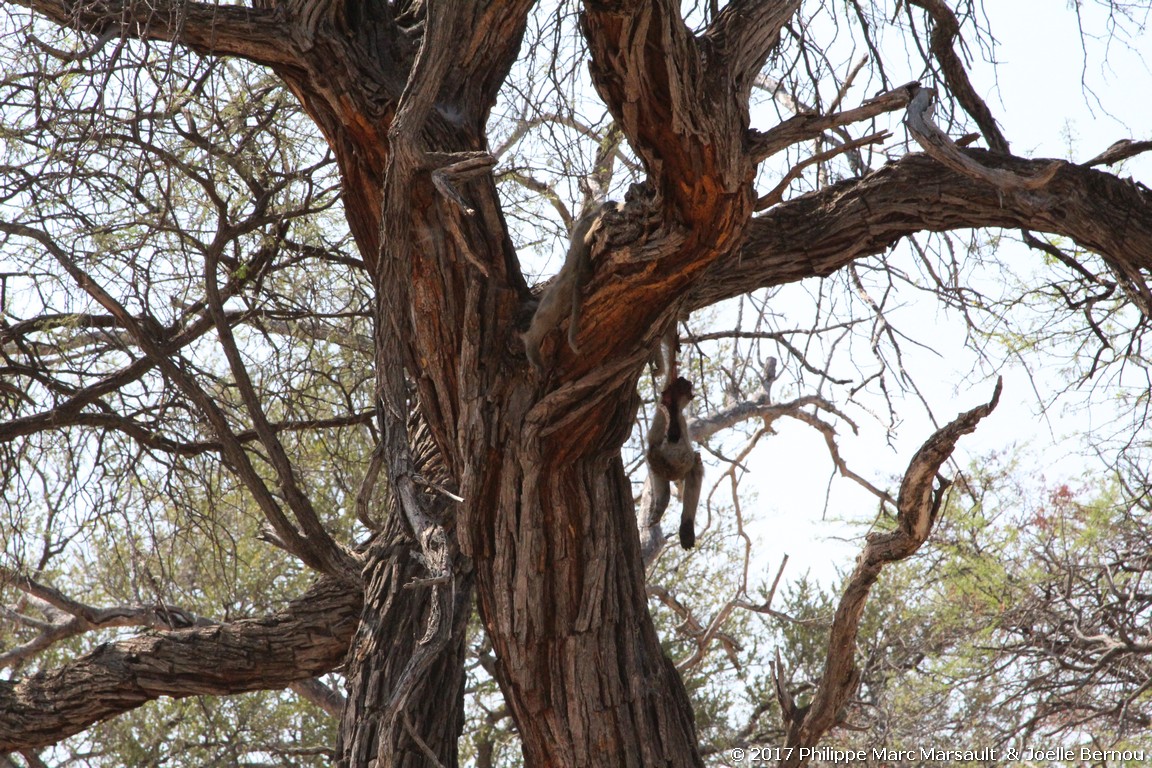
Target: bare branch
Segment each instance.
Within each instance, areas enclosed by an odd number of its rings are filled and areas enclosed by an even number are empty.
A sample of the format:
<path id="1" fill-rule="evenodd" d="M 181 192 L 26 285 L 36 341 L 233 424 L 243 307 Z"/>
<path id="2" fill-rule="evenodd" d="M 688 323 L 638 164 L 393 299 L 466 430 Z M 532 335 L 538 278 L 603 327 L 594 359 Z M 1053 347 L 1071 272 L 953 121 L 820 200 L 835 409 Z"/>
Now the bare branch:
<path id="1" fill-rule="evenodd" d="M 815 164 L 822 163 L 832 158 L 869 144 L 882 143 L 892 136 L 888 131 L 883 131 L 846 141 L 828 150 L 814 154 L 792 167 L 771 191 L 757 199 L 755 211 L 762 211 L 782 201 L 784 194 L 792 182 L 801 176 L 805 168 Z"/>
<path id="2" fill-rule="evenodd" d="M 834 427 L 814 414 L 800 410 L 787 414 L 808 424 L 818 430 L 823 436 L 830 456 L 836 469 L 842 476 L 855 482 L 881 501 L 894 506 L 894 501 L 888 493 L 880 489 L 851 469 L 841 455 L 836 440 L 836 433 Z M 821 407 L 845 418 L 829 404 L 821 400 Z"/>
<path id="3" fill-rule="evenodd" d="M 786 120 L 768 131 L 751 131 L 751 153 L 754 160 L 759 162 L 798 142 L 818 137 L 826 131 L 845 125 L 864 120 L 905 107 L 911 100 L 914 91 L 920 84 L 914 81 L 876 96 L 853 109 L 827 115 L 799 114 Z"/>
<path id="4" fill-rule="evenodd" d="M 276 431 L 269 421 L 238 349 L 231 325 L 224 312 L 222 294 L 218 281 L 219 253 L 213 249 L 205 255 L 205 281 L 209 313 L 215 322 L 218 336 L 238 390 L 279 481 L 281 493 L 304 533 L 309 550 L 324 563 L 326 571 L 333 574 L 343 572 L 352 578 L 357 571 L 348 552 L 339 546 L 324 527 L 308 495 L 304 493 L 296 478 L 296 473 Z"/>
<path id="5" fill-rule="evenodd" d="M 1103 152 L 1087 162 L 1080 164 L 1084 167 L 1094 167 L 1100 165 L 1112 165 L 1145 152 L 1152 150 L 1152 141 L 1136 141 L 1125 139 L 1114 143 Z"/>
<path id="6" fill-rule="evenodd" d="M 71 618 L 41 623 L 40 634 L 23 644 L 0 653 L 0 668 L 16 665 L 27 660 L 58 642 L 87 632 L 105 628 L 135 626 L 156 629 L 167 629 L 210 625 L 210 621 L 175 606 L 158 605 L 152 606 L 117 606 L 105 608 L 95 608 L 68 597 L 56 589 L 0 565 L 0 582 L 10 582 L 40 603 L 51 607 Z"/>
<path id="7" fill-rule="evenodd" d="M 1009 154 L 1009 143 L 1000 130 L 987 105 L 973 87 L 963 63 L 953 47 L 953 43 L 960 33 L 959 23 L 954 13 L 943 0 L 911 0 L 910 4 L 921 7 L 928 13 L 934 24 L 930 40 L 930 50 L 940 64 L 949 91 L 974 120 L 981 131 L 990 149 L 1001 154 Z"/>
<path id="8" fill-rule="evenodd" d="M 114 26 L 109 26 L 88 49 L 77 52 L 69 52 L 54 47 L 42 41 L 33 35 L 29 35 L 30 42 L 51 55 L 62 61 L 69 62 L 83 61 L 90 58 L 100 51 L 105 45 L 120 34 L 119 29 Z"/>
<path id="9" fill-rule="evenodd" d="M 1063 235 L 1125 269 L 1132 280 L 1152 270 L 1152 193 L 1135 183 L 1066 163 L 1039 193 L 1021 189 L 1005 190 L 953 171 L 923 154 L 912 154 L 859 179 L 851 179 L 781 203 L 753 221 L 737 258 L 718 260 L 689 296 L 692 310 L 763 287 L 791 283 L 807 277 L 828 275 L 859 258 L 885 251 L 903 237 L 925 230 L 938 232 L 964 228 L 985 227 L 1024 228 Z M 1012 158 L 974 149 L 961 151 L 983 166 L 1003 171 L 1019 178 L 1033 178 L 1050 170 L 1053 161 Z"/>
<path id="10" fill-rule="evenodd" d="M 313 679 L 297 681 L 290 684 L 289 688 L 303 698 L 321 709 L 334 719 L 341 716 L 345 703 L 345 698 L 340 693 L 324 684 L 318 679 Z"/>
<path id="11" fill-rule="evenodd" d="M 870 534 L 853 572 L 848 579 L 831 627 L 823 674 L 810 706 L 787 713 L 788 745 L 794 747 L 813 747 L 830 728 L 840 725 L 844 718 L 844 709 L 857 688 L 860 673 L 855 660 L 858 627 L 870 592 L 885 565 L 908 557 L 922 545 L 931 531 L 947 482 L 933 493 L 934 481 L 941 466 L 950 456 L 959 438 L 974 431 L 979 422 L 997 406 L 1003 383 L 998 380 L 991 401 L 962 414 L 932 435 L 917 452 L 909 464 L 897 502 L 899 526 L 890 532 Z M 803 765 L 797 751 L 796 756 L 783 762 L 787 765 Z"/>

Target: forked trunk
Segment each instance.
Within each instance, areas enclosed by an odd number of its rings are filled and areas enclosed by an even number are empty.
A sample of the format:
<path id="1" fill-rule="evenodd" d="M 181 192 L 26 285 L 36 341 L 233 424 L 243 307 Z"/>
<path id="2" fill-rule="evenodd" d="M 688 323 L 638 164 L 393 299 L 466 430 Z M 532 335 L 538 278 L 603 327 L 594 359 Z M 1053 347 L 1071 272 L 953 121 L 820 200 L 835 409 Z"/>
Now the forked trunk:
<path id="1" fill-rule="evenodd" d="M 380 542 L 371 549 L 363 626 L 348 659 L 350 697 L 341 728 L 341 752 L 349 768 L 427 765 L 455 765 L 461 694 L 464 617 L 459 601 L 475 585 L 482 620 L 497 656 L 496 675 L 518 729 L 528 766 L 700 766 L 692 709 L 679 676 L 664 653 L 648 610 L 632 492 L 618 452 L 636 416 L 635 380 L 615 379 L 600 392 L 541 396 L 518 339 L 510 336 L 524 297 L 477 273 L 477 260 L 496 272 L 511 262 L 493 188 L 486 180 L 467 186 L 478 215 L 466 217 L 450 205 L 428 205 L 427 177 L 407 188 L 418 204 L 385 198 L 390 217 L 406 210 L 402 226 L 386 226 L 379 269 L 400 268 L 404 273 L 377 279 L 381 329 L 410 328 L 416 338 L 447 338 L 435 351 L 452 359 L 408 361 L 410 369 L 422 372 L 415 386 L 432 433 L 463 501 L 447 504 L 446 529 L 455 534 L 461 554 L 454 570 L 456 603 L 447 602 L 449 587 L 404 589 L 404 583 L 428 581 L 409 534 L 397 554 Z M 422 646 L 420 637 L 431 623 L 429 601 L 441 603 L 443 616 L 454 615 L 451 638 Z M 394 259 L 388 249 L 412 248 L 395 242 L 396 231 L 420 237 L 418 258 Z M 346 196 L 351 221 L 364 221 L 372 211 L 372 198 Z M 444 319 L 460 315 L 460 306 L 472 307 L 463 326 L 445 326 Z M 547 427 L 564 422 L 564 412 L 585 415 L 579 426 Z M 468 238 L 467 254 L 456 239 L 426 235 L 454 231 Z M 452 265 L 454 272 L 429 273 L 423 265 Z M 431 298 L 446 305 L 415 306 Z M 390 293 L 403 283 L 405 294 Z"/>

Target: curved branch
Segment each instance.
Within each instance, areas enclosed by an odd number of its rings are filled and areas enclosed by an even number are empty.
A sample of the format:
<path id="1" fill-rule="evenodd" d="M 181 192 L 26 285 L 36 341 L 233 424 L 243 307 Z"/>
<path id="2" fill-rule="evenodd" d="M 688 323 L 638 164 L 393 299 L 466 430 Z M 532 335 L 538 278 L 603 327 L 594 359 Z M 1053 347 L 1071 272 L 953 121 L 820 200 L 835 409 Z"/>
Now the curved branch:
<path id="1" fill-rule="evenodd" d="M 934 523 L 947 482 L 942 482 L 939 488 L 933 488 L 940 468 L 951 455 L 959 438 L 974 431 L 977 426 L 997 405 L 1003 384 L 998 381 L 990 401 L 962 414 L 928 438 L 912 459 L 903 480 L 897 503 L 899 526 L 893 531 L 870 534 L 854 570 L 848 580 L 833 620 L 823 674 L 809 707 L 784 709 L 788 734 L 787 745 L 793 747 L 813 747 L 829 729 L 842 722 L 845 709 L 859 682 L 859 672 L 855 659 L 858 627 L 870 592 L 885 565 L 901 560 L 915 553 L 926 540 Z M 784 761 L 784 765 L 803 765 L 808 761 L 800 757 L 798 748 L 793 757 Z"/>
<path id="2" fill-rule="evenodd" d="M 943 0 L 911 0 L 910 4 L 922 8 L 933 21 L 934 28 L 930 36 L 930 50 L 939 63 L 948 88 L 968 114 L 974 119 L 989 147 L 997 153 L 1009 154 L 1009 143 L 1001 131 L 986 103 L 973 87 L 963 63 L 953 46 L 953 42 L 960 36 L 960 25 L 954 13 Z"/>
<path id="3" fill-rule="evenodd" d="M 912 153 L 864 177 L 842 182 L 778 205 L 753 221 L 737 258 L 718 260 L 688 298 L 692 310 L 763 287 L 795 282 L 808 277 L 828 275 L 858 259 L 886 251 L 903 237 L 919 232 L 991 227 L 1022 228 L 1066 236 L 1082 247 L 1096 253 L 1134 282 L 1152 270 L 1152 193 L 1135 182 L 1076 165 L 1063 164 L 1043 188 L 1005 190 L 951 170 L 926 155 Z M 1051 167 L 1052 160 L 1027 160 L 974 149 L 960 150 L 984 167 L 1004 170 L 1023 177 L 1032 177 Z"/>
<path id="4" fill-rule="evenodd" d="M 931 121 L 935 93 L 932 89 L 915 88 L 913 97 L 906 114 L 905 123 L 909 131 L 927 154 L 954 171 L 986 182 L 1006 191 L 1020 188 L 1035 190 L 1047 184 L 1058 171 L 1063 161 L 1052 161 L 1047 168 L 1032 176 L 1025 177 L 1005 170 L 984 166 L 965 153 L 938 127 Z"/>
<path id="5" fill-rule="evenodd" d="M 298 62 L 299 52 L 290 35 L 282 13 L 265 9 L 170 0 L 143 1 L 137 0 L 12 0 L 64 27 L 97 33 L 103 38 L 112 28 L 125 37 L 178 43 L 202 54 L 240 57 L 264 65 L 292 65 Z"/>
<path id="6" fill-rule="evenodd" d="M 103 644 L 84 656 L 57 669 L 44 671 L 18 681 L 0 681 L 0 753 L 49 746 L 94 724 L 137 707 L 160 696 L 225 695 L 257 690 L 279 689 L 330 671 L 342 662 L 360 617 L 362 590 L 332 578 L 323 578 L 301 597 L 273 616 L 210 626 L 146 634 L 123 641 Z"/>

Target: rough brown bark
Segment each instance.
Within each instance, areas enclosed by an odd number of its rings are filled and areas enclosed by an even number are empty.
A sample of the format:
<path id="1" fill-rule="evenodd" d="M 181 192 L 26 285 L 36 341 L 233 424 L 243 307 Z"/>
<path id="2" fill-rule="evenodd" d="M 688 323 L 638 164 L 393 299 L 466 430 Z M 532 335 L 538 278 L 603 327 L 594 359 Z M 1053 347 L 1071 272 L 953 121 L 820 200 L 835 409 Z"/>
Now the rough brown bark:
<path id="1" fill-rule="evenodd" d="M 67 665 L 14 682 L 0 681 L 0 752 L 43 747 L 83 730 L 88 726 L 162 696 L 218 695 L 278 688 L 331 671 L 342 661 L 359 620 L 361 592 L 340 581 L 326 577 L 282 612 L 267 618 L 242 620 L 225 624 L 150 634 L 103 645 Z"/>
<path id="2" fill-rule="evenodd" d="M 402 768 L 458 765 L 458 739 L 464 723 L 463 696 L 467 626 L 473 603 L 473 577 L 466 564 L 457 562 L 451 579 L 431 579 L 423 551 L 400 509 L 399 499 L 392 493 L 385 527 L 364 553 L 364 602 L 360 625 L 348 654 L 346 698 L 337 753 L 339 766 L 366 766 L 372 764 Z M 424 422 L 416 415 L 408 420 L 408 438 L 412 446 L 415 469 L 442 490 L 427 490 L 427 505 L 439 519 L 447 519 L 451 502 L 448 489 L 452 484 Z M 458 551 L 452 542 L 445 540 L 447 558 L 458 559 Z"/>
<path id="3" fill-rule="evenodd" d="M 505 504 L 518 506 L 521 517 L 499 516 L 472 536 L 475 560 L 489 564 L 478 572 L 479 602 L 497 653 L 500 682 L 517 721 L 529 765 L 698 765 L 691 708 L 678 675 L 660 648 L 646 605 L 637 531 L 631 508 L 631 490 L 618 457 L 605 457 L 565 468 L 532 466 L 524 480 L 500 483 Z"/>
<path id="4" fill-rule="evenodd" d="M 469 576 L 450 584 L 435 585 L 426 583 L 427 573 L 415 556 L 420 552 L 408 533 L 396 531 L 380 537 L 366 553 L 364 605 L 360 625 L 348 656 L 348 695 L 341 718 L 338 766 L 388 765 L 398 768 L 416 768 L 429 765 L 457 766 L 457 744 L 464 723 L 463 696 L 467 624 L 474 594 Z M 450 642 L 442 644 L 427 636 L 430 620 L 450 625 Z"/>

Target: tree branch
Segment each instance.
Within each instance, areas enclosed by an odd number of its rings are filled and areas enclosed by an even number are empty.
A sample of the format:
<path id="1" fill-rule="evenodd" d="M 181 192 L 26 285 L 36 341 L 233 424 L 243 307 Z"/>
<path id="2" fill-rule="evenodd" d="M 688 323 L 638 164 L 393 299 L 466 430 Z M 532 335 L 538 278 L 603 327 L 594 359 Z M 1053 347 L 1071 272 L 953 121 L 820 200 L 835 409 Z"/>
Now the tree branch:
<path id="1" fill-rule="evenodd" d="M 1103 152 L 1083 164 L 1086 168 L 1104 164 L 1111 165 L 1147 151 L 1152 151 L 1152 141 L 1136 141 L 1125 139 L 1116 142 Z"/>
<path id="2" fill-rule="evenodd" d="M 210 626 L 151 633 L 113 643 L 104 643 L 72 663 L 16 681 L 0 681 L 0 752 L 49 746 L 94 724 L 137 707 L 161 696 L 224 695 L 257 690 L 279 689 L 330 671 L 342 662 L 359 618 L 362 591 L 332 578 L 323 578 L 301 597 L 273 616 Z"/>
<path id="3" fill-rule="evenodd" d="M 731 0 L 712 23 L 702 38 L 718 53 L 717 62 L 726 72 L 740 98 L 745 101 L 749 98 L 752 86 L 769 53 L 778 42 L 781 29 L 801 6 L 799 0 Z"/>
<path id="4" fill-rule="evenodd" d="M 905 120 L 906 127 L 927 154 L 952 170 L 986 182 L 1006 191 L 1018 189 L 1036 190 L 1047 184 L 1059 169 L 1063 162 L 1054 160 L 1042 171 L 1027 177 L 997 168 L 993 168 L 980 164 L 970 155 L 965 153 L 938 127 L 931 120 L 935 92 L 929 89 L 915 88 L 912 100 L 908 108 Z"/>
<path id="5" fill-rule="evenodd" d="M 65 249 L 45 233 L 22 224 L 0 223 L 0 228 L 12 234 L 28 238 L 40 244 L 60 265 L 76 284 L 113 316 L 157 367 L 180 388 L 199 409 L 210 424 L 221 442 L 224 455 L 252 495 L 277 534 L 273 541 L 295 555 L 312 568 L 334 575 L 339 574 L 352 583 L 358 582 L 358 572 L 352 557 L 329 538 L 327 542 L 302 535 L 285 515 L 279 503 L 257 471 L 245 449 L 232 430 L 225 414 L 218 404 L 166 347 L 150 325 L 135 317 L 88 274 Z"/>
<path id="6" fill-rule="evenodd" d="M 168 629 L 195 625 L 202 626 L 211 623 L 178 607 L 160 604 L 152 605 L 122 605 L 105 608 L 96 608 L 72 599 L 58 590 L 0 565 L 0 583 L 9 582 L 32 597 L 34 602 L 47 607 L 48 621 L 33 621 L 26 618 L 23 623 L 36 626 L 40 633 L 27 642 L 0 653 L 0 668 L 12 666 L 25 661 L 58 642 L 91 631 L 104 628 L 137 626 Z M 55 616 L 62 613 L 68 617 L 55 622 Z"/>
<path id="7" fill-rule="evenodd" d="M 808 277 L 829 275 L 855 260 L 887 250 L 902 238 L 920 231 L 940 232 L 968 228 L 1023 228 L 1065 236 L 1102 257 L 1131 280 L 1142 280 L 1152 268 L 1152 193 L 1131 180 L 1065 163 L 1041 190 L 1005 190 L 951 170 L 924 154 L 910 154 L 860 179 L 848 180 L 778 205 L 753 221 L 737 258 L 718 260 L 689 296 L 690 309 L 698 309 L 761 287 L 792 283 Z M 1015 158 L 972 149 L 960 150 L 983 166 L 1027 177 L 1043 172 L 1053 161 Z"/>
<path id="8" fill-rule="evenodd" d="M 516 0 L 512 2 L 461 5 L 457 4 L 452 12 L 461 17 L 463 9 L 472 7 L 475 15 L 472 19 L 464 18 L 462 27 L 469 35 L 465 46 L 455 45 L 451 47 L 460 49 L 459 73 L 451 78 L 461 92 L 456 98 L 457 103 L 476 98 L 478 115 L 485 119 L 520 49 L 530 10 L 534 4 L 531 0 Z"/>
<path id="9" fill-rule="evenodd" d="M 205 255 L 205 281 L 208 310 L 215 323 L 219 340 L 231 370 L 235 384 L 247 409 L 256 433 L 268 454 L 269 461 L 276 474 L 281 494 L 300 526 L 309 545 L 325 564 L 327 571 L 332 574 L 341 568 L 349 572 L 353 571 L 348 553 L 338 545 L 323 525 L 311 500 L 301 487 L 291 462 L 277 432 L 269 421 L 258 393 L 245 366 L 223 306 L 223 298 L 218 282 L 219 252 L 211 248 Z"/>
<path id="10" fill-rule="evenodd" d="M 785 193 L 793 181 L 802 176 L 804 170 L 812 165 L 822 163 L 832 158 L 869 144 L 882 143 L 892 136 L 888 131 L 882 131 L 858 138 L 845 141 L 827 150 L 815 154 L 806 158 L 792 167 L 770 192 L 758 198 L 755 208 L 757 212 L 771 207 L 782 201 Z"/>
<path id="11" fill-rule="evenodd" d="M 943 0 L 911 0 L 910 4 L 923 8 L 933 22 L 934 28 L 930 36 L 930 50 L 939 63 L 949 91 L 976 123 L 989 147 L 997 153 L 1006 154 L 1010 152 L 1008 142 L 1000 130 L 987 105 L 972 85 L 962 61 L 953 47 L 954 40 L 959 37 L 960 29 L 956 16 Z"/>
<path id="12" fill-rule="evenodd" d="M 823 674 L 809 707 L 793 709 L 786 717 L 789 747 L 813 747 L 825 733 L 843 721 L 845 708 L 860 682 L 855 658 L 858 628 L 870 591 L 884 566 L 912 555 L 924 543 L 933 526 L 947 481 L 934 490 L 934 484 L 941 466 L 951 455 L 959 438 L 974 431 L 979 422 L 997 406 L 1003 383 L 998 381 L 990 401 L 962 414 L 932 435 L 913 457 L 903 480 L 897 502 L 898 526 L 890 532 L 869 534 L 867 542 L 847 583 L 833 620 Z M 803 765 L 797 751 L 795 758 L 784 761 L 785 765 Z"/>
<path id="13" fill-rule="evenodd" d="M 292 65 L 298 62 L 299 52 L 290 35 L 282 12 L 257 8 L 164 0 L 12 0 L 64 27 L 105 36 L 109 29 L 119 28 L 119 34 L 129 38 L 175 42 L 202 54 L 240 57 L 264 65 Z"/>
<path id="14" fill-rule="evenodd" d="M 346 701 L 344 696 L 326 685 L 318 679 L 314 678 L 291 683 L 289 688 L 304 699 L 321 709 L 332 718 L 340 718 Z"/>
<path id="15" fill-rule="evenodd" d="M 825 115 L 815 114 L 797 114 L 765 132 L 750 131 L 751 154 L 757 163 L 798 142 L 814 138 L 831 129 L 870 118 L 905 107 L 909 102 L 915 89 L 920 83 L 913 82 L 880 94 L 853 109 Z"/>

